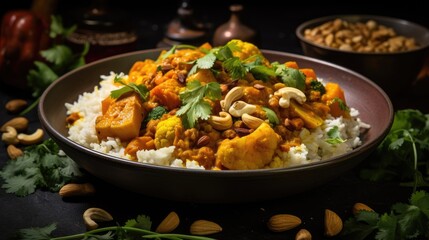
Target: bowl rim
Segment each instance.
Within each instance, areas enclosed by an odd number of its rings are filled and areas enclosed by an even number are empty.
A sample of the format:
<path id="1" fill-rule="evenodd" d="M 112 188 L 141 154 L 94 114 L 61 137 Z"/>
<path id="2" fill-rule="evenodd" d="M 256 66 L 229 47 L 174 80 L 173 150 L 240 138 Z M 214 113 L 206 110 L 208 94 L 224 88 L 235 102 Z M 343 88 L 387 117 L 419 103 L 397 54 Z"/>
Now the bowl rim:
<path id="1" fill-rule="evenodd" d="M 328 21 L 338 18 L 351 19 L 349 18 L 364 19 L 372 19 L 376 21 L 379 20 L 398 23 L 415 27 L 420 28 L 426 32 L 426 34 L 429 34 L 429 29 L 422 25 L 411 21 L 400 18 L 393 17 L 380 15 L 362 14 L 340 14 L 336 15 L 328 15 L 308 20 L 301 23 L 296 27 L 295 34 L 300 41 L 315 47 L 338 53 L 354 55 L 377 56 L 389 56 L 396 55 L 407 54 L 420 51 L 425 51 L 429 50 L 429 41 L 425 42 L 419 42 L 419 44 L 416 48 L 409 50 L 397 52 L 366 52 L 348 51 L 340 50 L 337 48 L 330 47 L 323 45 L 318 44 L 305 38 L 303 34 L 305 29 L 309 26 L 314 25 L 318 26 Z"/>
<path id="2" fill-rule="evenodd" d="M 277 54 L 286 54 L 291 57 L 307 60 L 345 71 L 356 76 L 377 90 L 385 99 L 388 106 L 389 115 L 386 129 L 384 129 L 380 135 L 376 137 L 370 142 L 365 142 L 351 151 L 328 159 L 300 165 L 283 168 L 254 169 L 250 170 L 232 170 L 222 171 L 216 170 L 194 169 L 182 168 L 130 161 L 130 160 L 110 155 L 91 149 L 73 141 L 59 132 L 47 121 L 44 104 L 47 97 L 51 92 L 51 90 L 61 83 L 65 79 L 76 72 L 80 71 L 84 68 L 90 68 L 91 66 L 99 64 L 103 62 L 138 54 L 160 52 L 166 48 L 155 48 L 153 49 L 139 50 L 121 54 L 105 58 L 92 62 L 73 70 L 61 76 L 46 89 L 41 96 L 38 106 L 38 115 L 43 128 L 47 129 L 48 135 L 53 135 L 53 139 L 59 139 L 65 144 L 77 151 L 84 152 L 109 162 L 109 164 L 119 164 L 134 168 L 149 169 L 152 171 L 163 171 L 167 170 L 176 174 L 182 174 L 186 175 L 195 173 L 206 176 L 225 177 L 232 177 L 232 178 L 253 176 L 254 177 L 261 177 L 269 175 L 283 174 L 287 172 L 292 172 L 324 167 L 327 165 L 336 165 L 355 157 L 359 155 L 375 145 L 379 144 L 388 133 L 393 123 L 394 110 L 393 105 L 390 99 L 383 89 L 364 76 L 352 70 L 330 62 L 298 54 L 274 50 L 260 49 L 262 53 Z"/>

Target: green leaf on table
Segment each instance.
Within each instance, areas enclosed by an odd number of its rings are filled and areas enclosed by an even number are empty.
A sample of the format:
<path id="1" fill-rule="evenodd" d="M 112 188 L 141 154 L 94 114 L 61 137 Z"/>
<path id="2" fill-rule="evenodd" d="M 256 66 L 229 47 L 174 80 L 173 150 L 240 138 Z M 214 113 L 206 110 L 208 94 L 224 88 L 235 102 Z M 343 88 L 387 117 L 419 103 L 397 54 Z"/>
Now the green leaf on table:
<path id="1" fill-rule="evenodd" d="M 411 239 L 424 239 L 421 237 L 425 237 L 429 236 L 429 230 L 427 226 L 429 225 L 429 194 L 424 191 L 416 191 L 411 196 L 409 203 L 403 203 L 399 202 L 391 206 L 391 212 L 382 214 L 379 218 L 379 213 L 367 211 L 361 211 L 354 216 L 346 220 L 344 224 L 344 228 L 341 234 L 344 239 L 359 240 L 369 239 L 388 240 Z M 368 237 L 373 236 L 372 239 Z"/>
<path id="2" fill-rule="evenodd" d="M 51 191 L 56 192 L 65 184 L 83 175 L 80 171 L 76 163 L 64 154 L 60 153 L 59 147 L 51 138 L 37 145 L 27 147 L 23 150 L 24 154 L 15 160 L 9 160 L 0 172 L 0 177 L 4 180 L 4 184 L 0 187 L 5 188 L 7 193 L 13 193 L 19 196 L 26 196 L 32 193 L 38 188 L 46 189 Z"/>
<path id="3" fill-rule="evenodd" d="M 19 230 L 18 235 L 18 239 L 23 240 L 48 240 L 52 239 L 51 235 L 52 233 L 57 227 L 55 223 L 54 223 L 47 226 L 39 228 L 31 228 L 23 229 Z"/>

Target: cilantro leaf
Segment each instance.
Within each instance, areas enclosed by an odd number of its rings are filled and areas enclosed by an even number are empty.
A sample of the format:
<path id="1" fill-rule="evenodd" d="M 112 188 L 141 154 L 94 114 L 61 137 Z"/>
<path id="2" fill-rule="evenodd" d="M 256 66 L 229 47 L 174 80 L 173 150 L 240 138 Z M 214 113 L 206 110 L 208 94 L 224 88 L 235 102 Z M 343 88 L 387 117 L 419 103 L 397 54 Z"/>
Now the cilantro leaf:
<path id="1" fill-rule="evenodd" d="M 245 77 L 248 71 L 242 63 L 240 59 L 237 57 L 233 57 L 228 59 L 227 59 L 222 63 L 224 67 L 228 72 L 231 75 L 232 79 L 240 79 Z"/>
<path id="2" fill-rule="evenodd" d="M 403 109 L 395 112 L 394 120 L 391 128 L 389 132 L 374 152 L 370 155 L 369 160 L 364 162 L 364 166 L 360 173 L 361 178 L 373 181 L 388 180 L 399 180 L 403 186 L 412 186 L 415 188 L 425 186 L 429 186 L 429 174 L 426 167 L 427 163 L 425 160 L 429 153 L 429 114 L 422 114 L 419 110 L 411 109 Z"/>
<path id="3" fill-rule="evenodd" d="M 345 140 L 341 138 L 341 134 L 338 126 L 333 126 L 327 133 L 327 135 L 329 138 L 325 140 L 327 143 L 332 144 L 337 144 L 345 142 Z"/>
<path id="4" fill-rule="evenodd" d="M 47 226 L 40 228 L 31 228 L 23 229 L 19 230 L 18 234 L 18 238 L 24 240 L 47 240 L 51 239 L 51 235 L 52 233 L 57 227 L 55 223 L 54 223 Z"/>
<path id="5" fill-rule="evenodd" d="M 266 113 L 266 115 L 270 123 L 275 126 L 276 125 L 280 124 L 280 121 L 277 115 L 274 111 L 269 108 L 265 107 L 263 107 L 263 109 Z"/>
<path id="6" fill-rule="evenodd" d="M 152 226 L 152 223 L 149 216 L 143 215 L 138 215 L 135 219 L 131 219 L 126 222 L 124 226 L 127 227 L 131 227 L 143 229 L 148 230 L 150 230 Z"/>
<path id="7" fill-rule="evenodd" d="M 182 102 L 182 106 L 176 113 L 177 116 L 182 116 L 182 120 L 186 128 L 193 128 L 198 120 L 198 119 L 207 120 L 211 113 L 211 106 L 205 98 L 212 100 L 219 100 L 221 96 L 220 84 L 216 82 L 210 82 L 202 86 L 198 80 L 195 80 L 188 83 L 185 91 L 180 93 L 179 95 Z"/>
<path id="8" fill-rule="evenodd" d="M 305 90 L 305 76 L 302 72 L 297 69 L 291 68 L 286 67 L 284 64 L 280 64 L 275 62 L 272 64 L 274 68 L 276 75 L 280 77 L 281 81 L 289 87 L 293 87 L 303 91 Z"/>
<path id="9" fill-rule="evenodd" d="M 111 91 L 110 97 L 115 98 L 115 99 L 119 98 L 123 95 L 130 92 L 134 92 L 138 93 L 142 100 L 145 102 L 149 94 L 149 91 L 145 85 L 139 84 L 141 85 L 137 85 L 134 83 L 128 83 L 128 84 L 122 81 L 122 77 L 117 75 L 118 76 L 115 76 L 114 82 L 124 85 L 125 86 L 121 88 L 116 90 Z"/>
<path id="10" fill-rule="evenodd" d="M 44 63 L 39 61 L 35 61 L 34 63 L 37 69 L 31 69 L 27 77 L 29 87 L 33 90 L 32 97 L 36 97 L 40 96 L 47 87 L 58 78 L 58 76 L 48 65 Z"/>
<path id="11" fill-rule="evenodd" d="M 24 149 L 24 154 L 15 160 L 9 160 L 2 170 L 0 172 L 0 177 L 6 182 L 1 186 L 9 193 L 13 193 L 19 196 L 26 196 L 32 193 L 38 188 L 47 189 L 54 192 L 58 191 L 63 185 L 83 175 L 80 171 L 76 163 L 67 156 L 63 154 L 61 154 L 58 146 L 52 139 L 48 139 L 38 145 L 30 146 Z"/>
<path id="12" fill-rule="evenodd" d="M 192 75 L 192 74 L 196 73 L 197 69 L 209 69 L 213 66 L 215 61 L 216 61 L 216 57 L 214 53 L 212 52 L 210 52 L 204 56 L 200 58 L 195 61 L 194 65 L 189 72 L 188 75 Z"/>
<path id="13" fill-rule="evenodd" d="M 359 212 L 353 217 L 346 220 L 342 234 L 345 239 L 359 240 L 370 239 L 388 240 L 405 239 L 422 239 L 425 237 L 429 236 L 429 231 L 427 227 L 429 223 L 428 213 L 429 207 L 429 194 L 424 191 L 417 191 L 412 194 L 408 204 L 404 203 L 397 203 L 392 206 L 390 213 L 385 213 L 380 216 L 377 212 L 363 211 Z"/>

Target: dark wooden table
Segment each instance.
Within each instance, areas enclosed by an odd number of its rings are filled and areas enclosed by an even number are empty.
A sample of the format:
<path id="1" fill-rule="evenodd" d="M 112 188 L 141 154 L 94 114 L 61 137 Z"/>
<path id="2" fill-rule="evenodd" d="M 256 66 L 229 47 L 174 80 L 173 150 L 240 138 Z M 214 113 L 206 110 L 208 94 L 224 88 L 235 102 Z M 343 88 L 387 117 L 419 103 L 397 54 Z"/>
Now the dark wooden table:
<path id="1" fill-rule="evenodd" d="M 393 203 L 407 201 L 413 189 L 401 187 L 395 182 L 369 182 L 358 178 L 359 166 L 323 186 L 301 194 L 282 199 L 276 199 L 269 201 L 238 204 L 204 204 L 186 203 L 163 199 L 158 199 L 122 190 L 90 176 L 87 177 L 95 185 L 97 192 L 94 196 L 81 198 L 63 199 L 56 193 L 40 190 L 26 197 L 18 197 L 12 194 L 7 194 L 4 189 L 0 189 L 0 239 L 10 239 L 18 229 L 33 227 L 42 227 L 55 222 L 58 228 L 53 235 L 58 236 L 80 233 L 86 230 L 81 216 L 88 207 L 103 208 L 112 214 L 116 222 L 121 225 L 127 220 L 142 214 L 150 216 L 154 227 L 171 211 L 176 211 L 181 218 L 181 223 L 175 232 L 188 234 L 191 222 L 197 219 L 205 219 L 215 221 L 223 227 L 223 232 L 211 236 L 220 239 L 293 239 L 299 228 L 307 228 L 313 235 L 313 239 L 323 239 L 323 221 L 325 208 L 333 210 L 344 220 L 352 216 L 352 205 L 357 202 L 365 203 L 381 214 L 388 211 Z M 300 54 L 301 50 L 294 33 L 294 28 L 302 21 L 313 17 L 337 13 L 353 13 L 358 11 L 352 7 L 334 10 L 330 8 L 323 10 L 316 8 L 308 8 L 305 12 L 295 8 L 284 9 L 285 13 L 282 17 L 280 9 L 273 12 L 271 18 L 258 16 L 261 20 L 254 19 L 257 6 L 248 6 L 250 13 L 245 16 L 261 32 L 261 48 L 292 52 Z M 160 12 L 150 13 L 146 8 L 139 23 L 142 38 L 138 49 L 155 47 L 162 37 L 166 24 L 171 18 L 164 15 L 156 17 Z M 425 77 L 398 99 L 394 99 L 395 109 L 408 108 L 416 108 L 428 113 L 429 107 L 427 100 L 428 94 L 429 78 Z M 287 213 L 297 215 L 302 219 L 302 225 L 298 228 L 282 233 L 274 233 L 268 230 L 266 224 L 270 216 L 280 213 Z M 15 98 L 25 98 L 32 101 L 28 96 L 1 85 L 0 96 L 0 125 L 15 116 L 4 109 L 5 102 Z M 41 126 L 35 110 L 26 115 L 30 122 L 29 133 Z M 0 144 L 0 169 L 8 162 L 5 143 Z M 227 20 L 228 16 L 225 9 L 211 24 L 215 25 Z M 373 13 L 378 10 L 363 10 L 360 7 L 362 13 Z M 423 21 L 421 17 L 415 16 L 415 21 Z M 399 11 L 392 14 L 401 16 Z M 63 11 L 67 6 L 60 6 Z M 210 15 L 204 17 L 210 19 Z M 314 181 L 318 181 L 316 175 Z"/>

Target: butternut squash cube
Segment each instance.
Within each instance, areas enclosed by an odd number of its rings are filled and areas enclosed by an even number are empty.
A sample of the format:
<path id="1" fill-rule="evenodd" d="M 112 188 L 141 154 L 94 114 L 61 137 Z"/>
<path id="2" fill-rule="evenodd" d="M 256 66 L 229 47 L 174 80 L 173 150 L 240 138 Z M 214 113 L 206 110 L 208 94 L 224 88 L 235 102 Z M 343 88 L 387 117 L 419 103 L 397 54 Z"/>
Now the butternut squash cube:
<path id="1" fill-rule="evenodd" d="M 113 102 L 109 103 L 107 111 L 96 119 L 96 130 L 99 141 L 108 137 L 113 137 L 118 138 L 124 141 L 130 140 L 138 136 L 143 118 L 143 114 L 142 103 L 140 97 L 136 94 L 132 94 L 120 98 Z"/>

